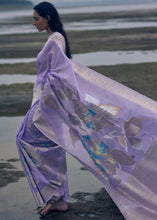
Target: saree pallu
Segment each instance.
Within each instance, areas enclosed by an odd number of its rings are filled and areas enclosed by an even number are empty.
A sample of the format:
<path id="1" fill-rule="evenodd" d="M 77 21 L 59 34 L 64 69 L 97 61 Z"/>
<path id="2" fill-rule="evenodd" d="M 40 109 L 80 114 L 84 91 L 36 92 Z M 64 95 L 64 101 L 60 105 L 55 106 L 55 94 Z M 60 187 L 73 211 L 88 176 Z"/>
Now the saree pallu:
<path id="1" fill-rule="evenodd" d="M 64 201 L 68 201 L 69 195 L 65 152 L 69 153 L 73 156 L 86 168 L 99 179 L 124 216 L 128 220 L 157 220 L 157 187 L 156 187 L 157 175 L 157 103 L 150 99 L 88 68 L 74 62 L 68 59 L 55 39 L 62 39 L 58 33 L 54 33 L 38 55 L 37 62 L 38 75 L 34 89 L 34 100 L 32 106 L 25 117 L 17 136 L 17 143 L 20 157 L 33 194 L 36 200 L 37 204 L 42 204 L 52 198 L 62 197 Z"/>

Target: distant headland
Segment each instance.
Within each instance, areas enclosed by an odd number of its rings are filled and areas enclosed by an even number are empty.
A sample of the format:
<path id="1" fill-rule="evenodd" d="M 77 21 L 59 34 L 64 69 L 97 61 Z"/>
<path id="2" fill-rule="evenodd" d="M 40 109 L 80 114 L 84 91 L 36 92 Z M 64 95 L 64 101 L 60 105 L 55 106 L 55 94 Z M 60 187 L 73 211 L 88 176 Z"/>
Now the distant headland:
<path id="1" fill-rule="evenodd" d="M 15 1 L 9 0 L 1 0 L 0 4 L 1 4 L 0 10 L 8 9 L 13 8 L 11 9 L 16 8 L 20 8 L 25 7 L 29 8 L 32 7 L 33 3 L 31 1 L 27 0 L 13 0 Z"/>

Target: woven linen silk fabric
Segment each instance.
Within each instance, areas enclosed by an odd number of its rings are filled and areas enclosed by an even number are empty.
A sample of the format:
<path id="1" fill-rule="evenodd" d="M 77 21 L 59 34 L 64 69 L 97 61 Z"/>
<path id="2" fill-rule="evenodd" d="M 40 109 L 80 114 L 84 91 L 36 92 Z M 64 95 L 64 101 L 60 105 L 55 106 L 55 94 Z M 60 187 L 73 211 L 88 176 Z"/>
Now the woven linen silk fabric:
<path id="1" fill-rule="evenodd" d="M 65 154 L 67 152 L 74 156 L 79 162 L 101 181 L 103 185 L 121 211 L 126 220 L 153 220 L 157 219 L 157 191 L 156 186 L 157 144 L 157 103 L 150 99 L 90 69 L 67 58 L 65 54 L 65 45 L 63 36 L 57 32 L 52 34 L 39 54 L 37 58 L 37 65 L 38 73 L 34 89 L 34 95 L 32 105 L 25 117 L 17 136 L 17 143 L 20 157 L 33 194 L 36 200 L 37 204 L 42 204 L 52 198 L 57 198 L 62 197 L 64 201 L 68 201 L 69 195 Z"/>

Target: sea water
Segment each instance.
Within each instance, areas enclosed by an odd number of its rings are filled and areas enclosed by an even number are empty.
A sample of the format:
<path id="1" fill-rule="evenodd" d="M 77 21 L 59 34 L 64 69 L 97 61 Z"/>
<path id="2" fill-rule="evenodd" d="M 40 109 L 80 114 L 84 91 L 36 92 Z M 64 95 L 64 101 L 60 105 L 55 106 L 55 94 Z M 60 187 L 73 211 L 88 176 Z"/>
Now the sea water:
<path id="1" fill-rule="evenodd" d="M 9 184 L 9 185 L 0 189 L 0 219 L 4 220 L 8 219 L 17 220 L 24 220 L 26 219 L 35 220 L 39 219 L 35 211 L 35 207 L 36 207 L 25 177 L 20 179 L 18 182 Z M 57 1 L 61 4 L 59 9 L 61 13 L 72 13 L 89 12 L 89 7 L 86 7 L 88 3 L 91 7 L 90 12 L 106 11 L 107 10 L 109 11 L 128 10 L 128 6 L 125 5 L 130 3 L 129 10 L 153 8 L 157 7 L 156 1 L 142 0 L 106 0 L 102 1 L 96 0 L 90 0 L 90 5 L 88 0 L 81 3 L 81 1 L 77 0 L 73 1 L 69 0 L 63 1 L 64 0 Z M 14 158 L 18 157 L 15 141 L 15 136 L 18 129 L 24 117 L 0 117 L 0 136 L 1 144 L 0 148 L 1 162 L 5 162 L 7 159 Z M 68 171 L 69 177 L 69 181 L 71 194 L 79 191 L 82 192 L 94 192 L 98 191 L 101 186 L 93 176 L 89 176 L 90 174 L 85 171 L 81 172 L 79 164 L 74 160 L 74 161 L 70 158 L 67 159 L 69 167 Z M 16 17 L 25 16 L 29 16 L 32 14 L 32 10 L 16 10 L 18 11 L 0 12 L 0 23 L 4 24 L 10 19 Z M 69 8 L 63 8 L 65 3 L 69 2 Z M 84 3 L 84 7 L 80 8 L 75 6 L 83 4 Z M 20 163 L 18 163 L 17 168 L 22 170 Z M 10 29 L 10 34 L 13 33 L 13 29 Z M 98 6 L 92 7 L 96 2 Z M 0 27 L 0 34 L 2 29 L 2 24 Z M 102 6 L 98 5 L 98 4 L 102 2 Z M 70 7 L 74 7 L 73 9 Z"/>
<path id="2" fill-rule="evenodd" d="M 48 1 L 53 3 L 54 4 L 59 7 L 78 7 L 89 6 L 94 5 L 92 6 L 99 5 L 114 5 L 131 4 L 135 4 L 152 3 L 156 3 L 156 0 L 85 0 L 87 1 L 81 0 L 74 0 L 76 1 L 70 0 L 59 0 L 61 1 L 55 0 L 48 0 Z M 39 0 L 31 0 L 32 3 L 35 4 L 39 3 L 41 1 Z"/>

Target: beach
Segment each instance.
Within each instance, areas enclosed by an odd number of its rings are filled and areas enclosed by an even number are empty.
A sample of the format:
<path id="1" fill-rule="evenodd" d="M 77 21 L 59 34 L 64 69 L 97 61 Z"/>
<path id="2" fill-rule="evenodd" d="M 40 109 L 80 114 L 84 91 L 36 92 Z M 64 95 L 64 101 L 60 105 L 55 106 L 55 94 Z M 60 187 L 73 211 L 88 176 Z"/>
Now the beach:
<path id="1" fill-rule="evenodd" d="M 154 51 L 157 47 L 157 27 L 151 27 L 129 28 L 129 22 L 128 24 L 128 28 L 100 30 L 88 30 L 84 31 L 74 30 L 67 30 L 67 34 L 70 44 L 72 54 L 75 54 L 99 51 L 142 51 L 144 54 L 146 50 Z M 91 68 L 136 90 L 156 100 L 156 92 L 151 88 L 156 86 L 154 78 L 154 74 L 156 74 L 156 62 L 149 61 L 141 64 L 124 64 L 114 65 L 88 66 Z M 35 29 L 35 33 L 19 34 L 14 33 L 6 35 L 1 33 L 0 38 L 0 59 L 17 58 L 27 58 L 36 57 L 38 53 L 48 38 L 46 33 L 38 33 Z M 63 23 L 83 21 L 91 20 L 95 22 L 100 21 L 106 21 L 116 19 L 121 19 L 134 22 L 136 24 L 136 20 L 143 22 L 152 21 L 156 22 L 157 17 L 156 9 L 151 9 L 149 10 L 123 11 L 101 13 L 103 12 L 89 14 L 91 13 L 71 14 L 65 14 L 61 15 Z M 14 85 L 7 85 L 8 86 L 0 85 L 0 90 L 5 91 L 0 101 L 1 106 L 0 113 L 1 116 L 18 114 L 22 115 L 25 114 L 31 102 L 31 93 L 33 85 L 28 85 L 28 83 L 22 86 L 23 90 L 21 95 L 20 85 L 15 85 L 17 89 L 14 92 L 14 96 L 9 97 L 10 102 L 6 104 L 5 100 L 14 89 Z M 31 63 L 5 64 L 0 64 L 0 75 L 9 74 L 26 74 L 31 75 L 36 74 L 36 62 L 29 62 Z M 32 18 L 28 16 L 25 16 L 20 19 L 16 17 L 12 19 L 12 24 L 19 25 L 19 30 L 22 24 L 31 24 Z M 26 109 L 23 103 L 23 96 L 26 97 Z M 117 20 L 117 23 L 121 21 Z M 129 76 L 129 82 L 127 79 Z M 28 93 L 28 87 L 30 90 Z"/>
<path id="2" fill-rule="evenodd" d="M 154 56 L 153 52 L 157 49 L 157 10 L 154 8 L 138 9 L 86 13 L 65 13 L 61 14 L 62 21 L 65 25 L 65 29 L 70 43 L 71 51 L 74 57 L 80 54 L 96 52 L 116 52 L 120 55 L 125 52 L 131 57 L 132 53 L 138 57 L 135 52 L 139 52 L 145 54 L 149 52 Z M 1 146 L 0 151 L 1 155 L 0 162 L 0 204 L 0 219 L 5 220 L 24 220 L 28 219 L 33 220 L 39 219 L 34 201 L 28 187 L 27 182 L 18 158 L 15 141 L 15 136 L 19 126 L 23 119 L 31 104 L 33 84 L 34 79 L 27 82 L 17 83 L 8 84 L 4 82 L 0 84 L 1 97 L 0 98 L 0 125 Z M 68 156 L 69 180 L 71 199 L 69 204 L 70 208 L 68 212 L 64 213 L 52 213 L 45 219 L 76 220 L 84 219 L 115 220 L 123 220 L 124 218 L 116 206 L 107 193 L 93 176 L 72 158 Z M 12 59 L 12 63 L 0 63 L 0 76 L 5 75 L 10 76 L 27 75 L 35 77 L 36 73 L 36 64 L 35 59 L 48 37 L 46 33 L 39 33 L 31 27 L 32 17 L 29 15 L 20 15 L 20 18 L 15 16 L 4 21 L 0 20 L 3 27 L 0 37 L 0 60 Z M 157 101 L 157 93 L 156 89 L 157 83 L 156 73 L 157 67 L 157 60 L 146 60 L 144 61 L 123 63 L 108 65 L 107 64 L 95 65 L 89 64 L 88 67 L 125 85 Z M 20 58 L 34 60 L 30 62 L 15 62 Z M 16 27 L 7 33 L 7 25 Z M 26 33 L 19 33 L 17 30 L 22 31 Z M 90 184 L 92 177 L 92 184 Z"/>

